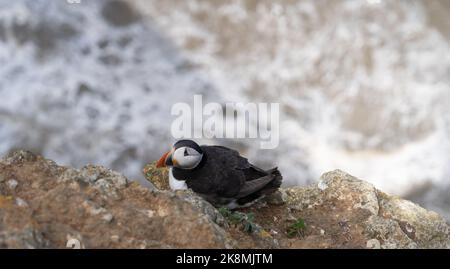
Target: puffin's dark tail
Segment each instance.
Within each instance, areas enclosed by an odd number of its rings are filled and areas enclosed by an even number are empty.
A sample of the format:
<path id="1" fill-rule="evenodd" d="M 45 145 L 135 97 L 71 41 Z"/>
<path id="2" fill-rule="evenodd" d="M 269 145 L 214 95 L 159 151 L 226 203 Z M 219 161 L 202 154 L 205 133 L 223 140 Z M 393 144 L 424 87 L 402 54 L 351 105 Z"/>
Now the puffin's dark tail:
<path id="1" fill-rule="evenodd" d="M 277 167 L 274 168 L 266 171 L 264 171 L 268 174 L 273 176 L 273 178 L 269 183 L 259 190 L 247 196 L 238 199 L 237 203 L 241 206 L 245 206 L 250 203 L 264 196 L 264 195 L 268 195 L 274 192 L 281 186 L 282 180 L 282 176 Z"/>
<path id="2" fill-rule="evenodd" d="M 268 170 L 265 172 L 274 176 L 274 179 L 270 182 L 262 189 L 260 191 L 262 195 L 265 195 L 270 194 L 274 192 L 281 186 L 282 182 L 282 176 L 280 172 L 276 166 L 275 168 Z"/>

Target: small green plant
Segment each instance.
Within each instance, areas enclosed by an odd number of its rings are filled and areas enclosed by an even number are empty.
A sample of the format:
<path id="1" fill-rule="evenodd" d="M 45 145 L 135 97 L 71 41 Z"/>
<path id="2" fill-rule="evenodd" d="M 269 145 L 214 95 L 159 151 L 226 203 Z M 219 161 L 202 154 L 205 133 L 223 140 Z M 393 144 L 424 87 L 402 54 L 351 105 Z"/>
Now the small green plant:
<path id="1" fill-rule="evenodd" d="M 224 207 L 220 207 L 222 208 L 219 208 L 219 212 L 228 220 L 228 222 L 234 225 L 242 225 L 243 230 L 248 233 L 254 232 L 256 228 L 256 224 L 254 222 L 254 215 L 253 213 L 249 213 L 247 214 L 236 211 L 232 211 L 229 209 Z"/>
<path id="2" fill-rule="evenodd" d="M 305 223 L 303 219 L 299 218 L 300 219 L 297 219 L 295 223 L 292 224 L 288 227 L 287 232 L 288 237 L 301 236 L 303 236 L 305 231 L 306 227 Z"/>
<path id="3" fill-rule="evenodd" d="M 220 207 L 218 210 L 220 214 L 226 218 L 228 218 L 228 216 L 232 213 L 231 210 L 225 207 Z"/>
<path id="4" fill-rule="evenodd" d="M 247 214 L 246 215 L 246 220 L 245 218 L 243 225 L 244 223 L 244 231 L 250 233 L 256 230 L 256 225 L 254 223 L 254 215 L 253 213 L 249 213 Z"/>

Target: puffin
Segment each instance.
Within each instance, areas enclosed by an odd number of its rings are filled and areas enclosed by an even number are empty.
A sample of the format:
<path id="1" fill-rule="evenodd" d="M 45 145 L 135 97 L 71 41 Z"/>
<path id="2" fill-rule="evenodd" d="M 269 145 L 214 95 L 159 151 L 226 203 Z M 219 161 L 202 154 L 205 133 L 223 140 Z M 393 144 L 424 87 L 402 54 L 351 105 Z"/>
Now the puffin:
<path id="1" fill-rule="evenodd" d="M 282 180 L 282 176 L 277 167 L 268 170 L 264 170 L 253 165 L 244 157 L 240 156 L 238 151 L 223 146 L 213 145 L 199 145 L 195 142 L 191 140 L 178 140 L 173 147 L 158 160 L 156 167 L 169 167 L 169 185 L 172 190 L 190 189 L 216 207 L 224 207 L 232 209 L 248 206 L 265 196 L 274 192 L 281 186 Z"/>

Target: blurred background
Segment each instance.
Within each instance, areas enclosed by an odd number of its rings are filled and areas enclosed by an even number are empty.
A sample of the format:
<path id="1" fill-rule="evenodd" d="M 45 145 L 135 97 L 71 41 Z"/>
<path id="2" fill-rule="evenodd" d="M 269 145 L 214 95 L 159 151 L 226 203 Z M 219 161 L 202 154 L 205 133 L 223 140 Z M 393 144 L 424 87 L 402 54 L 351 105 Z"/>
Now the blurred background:
<path id="1" fill-rule="evenodd" d="M 105 165 L 145 184 L 141 172 L 143 165 L 156 159 L 175 142 L 170 133 L 172 104 L 180 101 L 192 103 L 194 94 L 202 94 L 204 102 L 280 102 L 280 146 L 274 150 L 259 150 L 259 141 L 247 140 L 199 141 L 205 143 L 219 143 L 237 148 L 253 162 L 266 168 L 278 164 L 285 178 L 285 186 L 302 185 L 316 181 L 323 172 L 338 168 L 371 182 L 383 191 L 410 199 L 450 218 L 450 0 L 302 0 L 268 1 L 246 0 L 222 1 L 192 0 L 128 0 L 0 0 L 0 155 L 19 148 L 31 150 L 63 164 L 80 167 L 89 163 Z"/>

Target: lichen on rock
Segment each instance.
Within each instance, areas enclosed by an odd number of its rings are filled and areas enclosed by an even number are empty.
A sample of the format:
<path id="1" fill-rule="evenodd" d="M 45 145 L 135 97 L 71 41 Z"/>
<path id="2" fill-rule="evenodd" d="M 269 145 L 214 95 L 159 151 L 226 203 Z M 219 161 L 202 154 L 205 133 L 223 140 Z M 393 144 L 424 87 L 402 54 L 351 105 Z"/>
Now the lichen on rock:
<path id="1" fill-rule="evenodd" d="M 167 168 L 156 168 L 156 162 L 155 162 L 148 164 L 144 167 L 143 171 L 144 177 L 158 189 L 161 190 L 170 190 L 168 177 L 169 171 Z"/>

